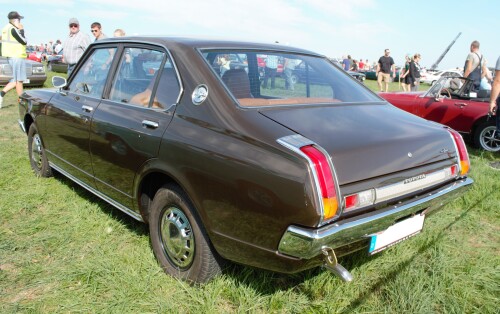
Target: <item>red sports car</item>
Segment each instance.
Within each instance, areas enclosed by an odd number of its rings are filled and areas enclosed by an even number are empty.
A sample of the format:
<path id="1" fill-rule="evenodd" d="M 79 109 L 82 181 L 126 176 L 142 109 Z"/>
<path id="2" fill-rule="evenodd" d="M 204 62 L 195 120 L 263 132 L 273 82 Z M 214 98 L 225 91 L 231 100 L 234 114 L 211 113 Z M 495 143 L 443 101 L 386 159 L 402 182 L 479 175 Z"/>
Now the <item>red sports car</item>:
<path id="1" fill-rule="evenodd" d="M 426 92 L 398 92 L 380 93 L 379 95 L 397 107 L 420 117 L 446 125 L 469 137 L 473 145 L 488 151 L 500 152 L 500 134 L 495 134 L 495 117 L 488 117 L 490 90 L 472 91 L 472 81 L 465 78 L 442 77 Z"/>

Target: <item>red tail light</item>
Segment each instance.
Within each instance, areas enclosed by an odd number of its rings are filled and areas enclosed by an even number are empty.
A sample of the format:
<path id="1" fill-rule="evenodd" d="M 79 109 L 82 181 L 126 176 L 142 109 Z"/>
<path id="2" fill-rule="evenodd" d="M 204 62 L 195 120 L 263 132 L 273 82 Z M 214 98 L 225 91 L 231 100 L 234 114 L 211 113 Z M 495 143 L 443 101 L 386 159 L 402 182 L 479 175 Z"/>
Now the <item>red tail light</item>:
<path id="1" fill-rule="evenodd" d="M 469 172 L 470 168 L 470 163 L 467 150 L 465 144 L 461 135 L 456 131 L 452 129 L 448 128 L 448 130 L 452 136 L 455 142 L 459 156 L 460 171 L 460 175 L 463 176 L 467 174 Z"/>
<path id="2" fill-rule="evenodd" d="M 322 200 L 323 202 L 324 216 L 323 220 L 327 220 L 333 218 L 337 214 L 338 206 L 338 201 L 333 173 L 327 158 L 323 153 L 312 145 L 309 145 L 299 148 L 311 161 L 313 165 L 320 189 Z"/>

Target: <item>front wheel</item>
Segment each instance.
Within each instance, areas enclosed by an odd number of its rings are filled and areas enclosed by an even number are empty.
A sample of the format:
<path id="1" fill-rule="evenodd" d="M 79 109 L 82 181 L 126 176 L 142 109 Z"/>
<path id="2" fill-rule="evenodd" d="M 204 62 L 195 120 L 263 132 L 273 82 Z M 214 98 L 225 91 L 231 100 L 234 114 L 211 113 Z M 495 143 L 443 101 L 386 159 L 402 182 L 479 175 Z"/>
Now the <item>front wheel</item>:
<path id="1" fill-rule="evenodd" d="M 210 242 L 202 224 L 187 196 L 177 185 L 166 185 L 158 190 L 153 200 L 149 221 L 150 237 L 154 253 L 163 270 L 171 276 L 194 283 L 202 283 L 208 281 L 221 272 L 222 258 L 220 258 Z"/>
<path id="2" fill-rule="evenodd" d="M 42 139 L 34 123 L 30 127 L 28 133 L 28 150 L 30 162 L 32 168 L 36 175 L 40 177 L 48 177 L 52 176 L 52 171 L 49 165 L 45 150 L 43 146 Z"/>
<path id="3" fill-rule="evenodd" d="M 476 147 L 483 149 L 487 151 L 498 152 L 500 151 L 500 134 L 497 134 L 496 127 L 493 123 L 486 122 L 479 125 L 476 129 L 474 135 L 474 143 Z"/>

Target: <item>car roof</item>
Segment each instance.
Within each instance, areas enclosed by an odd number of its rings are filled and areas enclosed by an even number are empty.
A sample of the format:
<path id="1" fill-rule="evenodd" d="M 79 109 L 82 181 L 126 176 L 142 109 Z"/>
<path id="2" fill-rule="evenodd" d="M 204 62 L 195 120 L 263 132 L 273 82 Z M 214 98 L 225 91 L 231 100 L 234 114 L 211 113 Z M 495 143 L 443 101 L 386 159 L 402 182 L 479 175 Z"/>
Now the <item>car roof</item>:
<path id="1" fill-rule="evenodd" d="M 147 43 L 158 44 L 170 48 L 177 47 L 180 49 L 184 48 L 205 49 L 254 49 L 274 51 L 285 51 L 289 52 L 313 55 L 323 57 L 325 56 L 312 51 L 286 45 L 273 44 L 269 43 L 260 43 L 240 40 L 218 39 L 201 38 L 181 37 L 146 36 L 132 36 L 128 37 L 116 37 L 104 39 L 93 43 L 92 45 L 97 45 L 112 42 L 126 42 Z"/>

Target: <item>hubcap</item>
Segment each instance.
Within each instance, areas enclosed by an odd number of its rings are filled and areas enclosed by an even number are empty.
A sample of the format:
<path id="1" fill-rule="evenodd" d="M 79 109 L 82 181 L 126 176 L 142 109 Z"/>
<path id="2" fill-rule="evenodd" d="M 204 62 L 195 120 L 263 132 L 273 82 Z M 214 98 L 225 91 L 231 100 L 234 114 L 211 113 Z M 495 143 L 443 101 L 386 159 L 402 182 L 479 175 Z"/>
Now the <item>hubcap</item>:
<path id="1" fill-rule="evenodd" d="M 496 152 L 500 151 L 500 134 L 495 134 L 496 130 L 496 126 L 489 126 L 484 129 L 483 130 L 480 135 L 480 144 L 482 148 L 488 151 L 491 151 Z"/>
<path id="2" fill-rule="evenodd" d="M 33 137 L 31 148 L 32 154 L 32 159 L 37 168 L 40 169 L 42 168 L 42 147 L 41 140 L 39 134 L 35 134 Z"/>
<path id="3" fill-rule="evenodd" d="M 169 207 L 164 212 L 160 222 L 161 241 L 165 252 L 172 263 L 177 267 L 183 269 L 188 268 L 191 264 L 193 260 L 195 247 L 194 238 L 191 225 L 190 225 L 189 221 L 183 212 L 179 209 L 175 207 Z"/>

